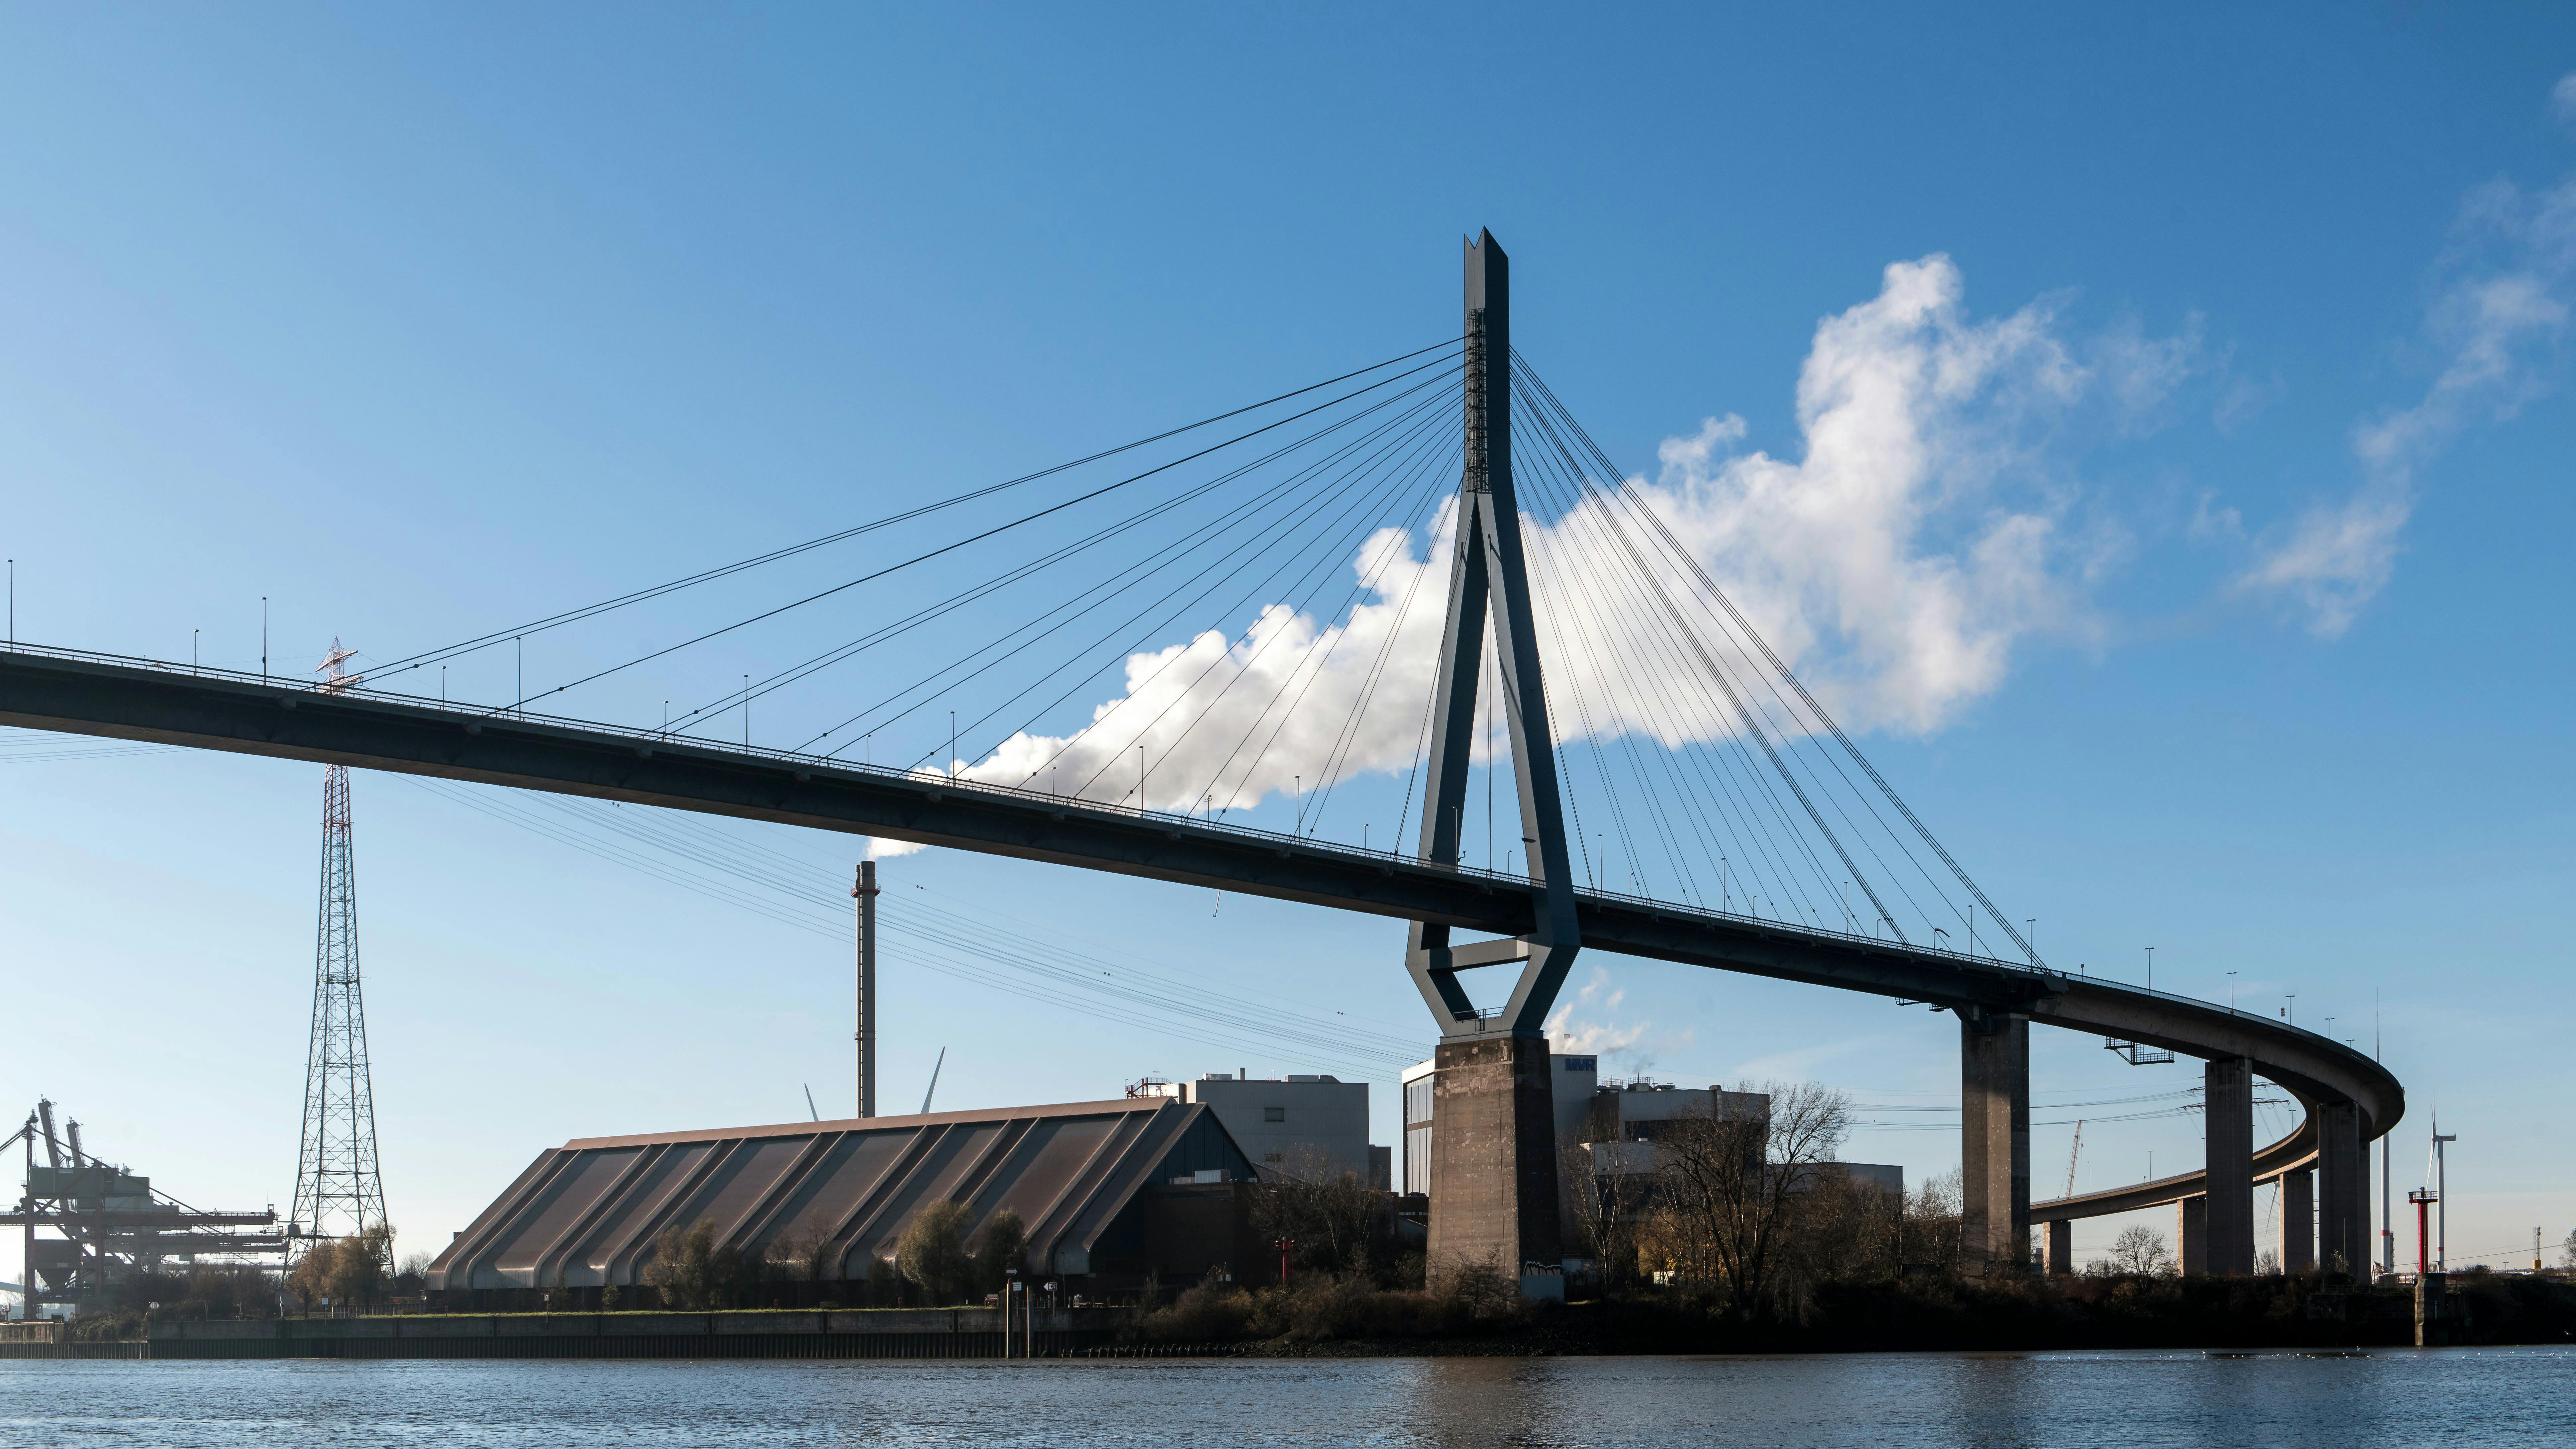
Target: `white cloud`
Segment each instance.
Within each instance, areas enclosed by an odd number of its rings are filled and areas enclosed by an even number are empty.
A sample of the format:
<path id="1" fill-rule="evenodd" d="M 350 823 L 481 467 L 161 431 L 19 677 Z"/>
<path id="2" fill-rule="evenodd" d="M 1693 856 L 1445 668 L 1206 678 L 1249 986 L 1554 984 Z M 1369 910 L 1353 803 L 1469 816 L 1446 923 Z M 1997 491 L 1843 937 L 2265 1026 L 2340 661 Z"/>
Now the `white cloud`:
<path id="1" fill-rule="evenodd" d="M 2459 241 L 2444 268 L 2451 277 L 2427 312 L 2426 334 L 2446 360 L 2419 402 L 2357 425 L 2352 445 L 2364 479 L 2350 499 L 2312 506 L 2239 580 L 2240 588 L 2285 594 L 2306 613 L 2309 630 L 2327 639 L 2341 635 L 2392 576 L 2402 533 L 2418 497 L 2418 471 L 2472 420 L 2507 418 L 2548 385 L 2546 344 L 2564 334 L 2569 317 L 2568 287 L 2576 271 L 2576 179 L 2534 196 L 2501 182 L 2474 192 L 2463 211 Z"/>
<path id="2" fill-rule="evenodd" d="M 2203 320 L 2194 313 L 2181 332 L 2162 338 L 2147 335 L 2137 318 L 2127 318 L 2092 342 L 2093 369 L 2116 412 L 2123 432 L 2147 432 L 2160 406 L 2195 369 L 2202 339 Z"/>
<path id="3" fill-rule="evenodd" d="M 2057 534 L 2064 493 L 2042 462 L 2049 433 L 2089 397 L 2100 397 L 2122 426 L 2156 406 L 2189 364 L 2197 333 L 2156 341 L 2129 327 L 2079 348 L 2062 339 L 2053 298 L 1983 321 L 1967 315 L 1959 269 L 1938 255 L 1888 266 L 1878 296 L 1820 322 L 1795 390 L 1800 456 L 1736 451 L 1749 429 L 1730 414 L 1662 445 L 1657 475 L 1628 483 L 1835 713 L 1855 728 L 1930 733 L 2002 683 L 2016 643 L 2039 632 L 2083 632 L 2090 617 Z M 1098 706 L 1089 728 L 1072 737 L 1020 735 L 962 769 L 969 777 L 1110 801 L 1143 799 L 1157 809 L 1239 808 L 1369 771 L 1403 771 L 1414 761 L 1437 650 L 1454 519 L 1445 511 L 1424 540 L 1390 529 L 1368 540 L 1352 563 L 1364 597 L 1345 619 L 1330 623 L 1275 605 L 1237 639 L 1215 632 L 1127 660 L 1123 694 Z M 1524 519 L 1537 575 L 1541 638 L 1561 739 L 1639 734 L 1669 746 L 1723 738 L 1739 726 L 1711 691 L 1673 690 L 1656 664 L 1673 649 L 1658 607 L 1609 531 L 1597 502 L 1549 520 Z M 1665 578 L 1678 595 L 1697 583 Z"/>
<path id="4" fill-rule="evenodd" d="M 2563 123 L 2576 126 L 2576 72 L 2572 72 L 2559 80 L 2552 91 L 2552 108 L 2555 115 Z"/>
<path id="5" fill-rule="evenodd" d="M 2008 507 L 1998 488 L 2032 458 L 2034 424 L 2063 415 L 2096 379 L 2056 336 L 2050 302 L 1980 323 L 1964 316 L 1961 275 L 1946 256 L 1889 266 L 1880 296 L 1821 324 L 1798 386 L 1798 419 L 1807 446 L 1798 461 L 1721 451 L 1742 433 L 1732 418 L 1663 445 L 1661 480 L 1647 492 L 1675 530 L 1781 653 L 1849 721 L 1871 728 L 1927 733 L 2000 684 L 2017 639 L 2082 618 L 2083 605 L 2050 569 L 2057 519 L 2052 505 Z M 2170 368 L 2170 351 L 2141 343 L 2117 348 L 2128 402 L 2151 407 Z"/>
<path id="6" fill-rule="evenodd" d="M 2286 383 L 2276 374 L 2267 382 L 2239 374 L 2232 377 L 2212 413 L 2212 423 L 2222 435 L 2231 435 L 2287 393 Z"/>

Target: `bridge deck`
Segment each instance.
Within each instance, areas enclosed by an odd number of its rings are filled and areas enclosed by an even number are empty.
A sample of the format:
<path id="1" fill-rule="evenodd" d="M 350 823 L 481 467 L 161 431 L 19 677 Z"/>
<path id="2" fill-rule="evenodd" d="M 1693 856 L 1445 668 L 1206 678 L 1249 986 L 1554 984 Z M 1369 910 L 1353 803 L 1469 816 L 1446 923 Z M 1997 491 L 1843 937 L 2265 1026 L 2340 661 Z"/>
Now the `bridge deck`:
<path id="1" fill-rule="evenodd" d="M 957 779 L 581 722 L 454 706 L 360 688 L 336 692 L 246 675 L 23 646 L 0 652 L 0 724 L 369 768 L 763 820 L 1160 879 L 1508 936 L 1532 931 L 1534 888 L 1524 879 L 1175 815 L 1117 807 Z M 2144 1042 L 2203 1058 L 2241 1056 L 2312 1109 L 2310 1122 L 2257 1154 L 2257 1177 L 2269 1178 L 2314 1156 L 2314 1106 L 2329 1098 L 2357 1102 L 2375 1137 L 2403 1113 L 2403 1087 L 2366 1054 L 2288 1024 L 2181 997 L 1959 953 L 1587 889 L 1577 894 L 1585 947 L 1949 1007 L 2025 1012 L 2037 1023 Z M 2033 1207 L 2034 1221 L 2131 1210 L 2198 1192 L 2198 1173 Z"/>

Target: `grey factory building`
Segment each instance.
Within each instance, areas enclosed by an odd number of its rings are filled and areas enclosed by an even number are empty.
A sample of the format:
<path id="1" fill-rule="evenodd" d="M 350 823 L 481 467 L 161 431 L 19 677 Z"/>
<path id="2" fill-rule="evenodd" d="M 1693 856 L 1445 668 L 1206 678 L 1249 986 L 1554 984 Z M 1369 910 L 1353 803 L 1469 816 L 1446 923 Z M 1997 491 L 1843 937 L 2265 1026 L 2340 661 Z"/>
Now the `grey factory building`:
<path id="1" fill-rule="evenodd" d="M 1349 1173 L 1379 1191 L 1390 1188 L 1391 1148 L 1369 1144 L 1368 1084 L 1324 1075 L 1296 1075 L 1255 1079 L 1240 1071 L 1209 1073 L 1194 1081 L 1172 1082 L 1150 1076 L 1128 1087 L 1130 1094 L 1169 1097 L 1211 1108 L 1242 1150 L 1265 1175 L 1333 1176 Z"/>
<path id="2" fill-rule="evenodd" d="M 428 1272 L 428 1289 L 448 1302 L 503 1308 L 530 1290 L 636 1285 L 660 1233 L 711 1219 L 721 1249 L 767 1253 L 775 1245 L 825 1245 L 819 1295 L 833 1282 L 867 1278 L 874 1260 L 890 1260 L 905 1227 L 925 1204 L 952 1199 L 968 1205 L 970 1235 L 1007 1206 L 1027 1225 L 1026 1271 L 1063 1277 L 1098 1294 L 1120 1293 L 1149 1281 L 1185 1282 L 1259 1255 L 1248 1239 L 1248 1205 L 1240 1187 L 1256 1179 L 1255 1168 L 1209 1106 L 1155 1095 L 1096 1102 L 583 1139 L 546 1150 L 439 1255 Z"/>

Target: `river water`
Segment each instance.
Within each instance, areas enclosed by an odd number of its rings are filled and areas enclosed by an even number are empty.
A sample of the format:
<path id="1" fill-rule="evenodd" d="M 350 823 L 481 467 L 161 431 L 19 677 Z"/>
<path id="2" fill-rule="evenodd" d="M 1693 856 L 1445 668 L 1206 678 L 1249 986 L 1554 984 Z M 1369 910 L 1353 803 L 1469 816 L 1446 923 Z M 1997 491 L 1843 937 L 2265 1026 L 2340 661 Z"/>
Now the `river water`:
<path id="1" fill-rule="evenodd" d="M 1091 1445 L 1632 1446 L 1729 1445 L 1893 1449 L 1921 1446 L 2307 1446 L 2576 1444 L 2576 1349 L 2554 1347 L 2235 1356 L 2172 1352 L 1661 1358 L 1115 1361 L 1026 1364 L 694 1361 L 110 1362 L 0 1361 L 0 1446 L 552 1446 Z"/>

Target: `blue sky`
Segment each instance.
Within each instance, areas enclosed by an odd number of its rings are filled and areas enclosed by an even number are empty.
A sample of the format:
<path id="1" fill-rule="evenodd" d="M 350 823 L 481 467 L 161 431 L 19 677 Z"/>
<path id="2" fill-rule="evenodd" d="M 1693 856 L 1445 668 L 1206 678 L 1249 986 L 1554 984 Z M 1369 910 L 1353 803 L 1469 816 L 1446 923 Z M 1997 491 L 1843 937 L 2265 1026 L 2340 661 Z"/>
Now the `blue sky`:
<path id="1" fill-rule="evenodd" d="M 2576 262 L 2576 36 L 2550 7 L 2195 9 L 2136 19 L 2044 8 L 1722 17 L 1698 8 L 1214 11 L 273 8 L 220 15 L 8 7 L 0 24 L 0 511 L 22 639 L 256 667 L 263 596 L 279 670 L 306 669 L 336 637 L 385 660 L 1036 469 L 1455 335 L 1457 236 L 1490 226 L 1515 258 L 1515 339 L 1623 468 L 1710 505 L 1711 557 L 1817 634 L 1815 667 L 1846 685 L 1873 757 L 2049 956 L 2170 988 L 2267 1006 L 2371 1040 L 2410 1084 L 2401 1193 L 2435 1106 L 2459 1143 L 2455 1257 L 2576 1228 L 2568 1129 L 2530 1107 L 2568 1091 L 2566 949 L 2552 914 L 2571 866 L 2566 537 L 2576 430 L 2565 359 Z M 846 944 L 495 818 L 490 796 L 363 774 L 355 784 L 362 927 L 387 1189 L 408 1250 L 435 1248 L 541 1147 L 575 1135 L 784 1119 L 848 1096 Z M 290 1192 L 310 976 L 318 769 L 189 753 L 62 758 L 19 741 L 0 773 L 0 875 L 14 1019 L 0 1101 L 63 1101 L 98 1145 L 193 1201 L 284 1203 Z M 1936 1112 L 1956 1083 L 1950 1019 L 1872 1001 L 1595 955 L 1567 1027 L 1660 1079 L 1819 1078 L 1866 1104 L 1852 1156 L 1938 1173 L 1957 1159 Z M 1428 1037 L 1390 924 L 935 851 L 887 860 L 888 886 L 1065 948 Z M 1083 1015 L 889 961 L 885 1083 L 897 1102 L 948 1052 L 939 1100 L 957 1106 L 1100 1097 L 1146 1071 L 1312 1070 L 1298 1053 Z M 2041 1101 L 2033 1149 L 2043 1196 L 2062 1184 L 2072 1117 L 2165 1114 L 2086 1127 L 2085 1173 L 2103 1185 L 2198 1158 L 2188 1067 L 2126 1068 L 2088 1039 L 2041 1034 Z M 690 650 L 564 708 L 636 724 L 788 661 L 847 618 Z M 530 648 L 530 682 L 559 681 L 851 562 L 837 555 L 800 574 Z M 1914 388 L 1846 420 L 1889 426 L 1935 465 L 1835 440 L 1832 381 L 1885 363 Z M 840 890 L 855 842 L 726 826 L 816 891 Z M 1898 490 L 1878 525 L 1794 506 L 1836 484 Z M 501 698 L 515 661 L 491 652 L 453 666 L 459 697 Z M 780 729 L 860 689 L 837 676 L 780 701 Z M 1393 1141 L 1392 1072 L 1373 1101 Z M 1973 373 L 1954 394 L 1926 357 Z"/>

